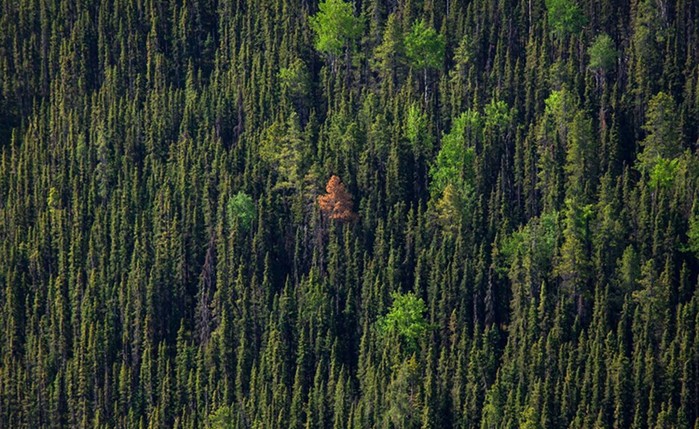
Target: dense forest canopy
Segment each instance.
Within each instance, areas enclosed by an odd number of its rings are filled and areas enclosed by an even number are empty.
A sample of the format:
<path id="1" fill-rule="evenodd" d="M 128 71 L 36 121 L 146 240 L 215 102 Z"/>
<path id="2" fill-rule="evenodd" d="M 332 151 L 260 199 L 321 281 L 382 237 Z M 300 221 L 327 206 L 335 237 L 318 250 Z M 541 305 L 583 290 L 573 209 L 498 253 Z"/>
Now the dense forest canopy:
<path id="1" fill-rule="evenodd" d="M 0 0 L 0 428 L 401 428 L 690 428 L 699 426 L 699 5 L 696 0 L 174 0 Z"/>

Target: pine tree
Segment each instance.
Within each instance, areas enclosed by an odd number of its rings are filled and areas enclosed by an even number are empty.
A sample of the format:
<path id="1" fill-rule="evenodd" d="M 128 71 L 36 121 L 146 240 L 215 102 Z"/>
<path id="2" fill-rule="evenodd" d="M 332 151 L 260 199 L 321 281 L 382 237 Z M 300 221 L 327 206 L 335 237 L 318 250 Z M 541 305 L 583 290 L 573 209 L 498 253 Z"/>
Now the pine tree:
<path id="1" fill-rule="evenodd" d="M 352 195 L 346 190 L 345 186 L 337 176 L 333 175 L 329 180 L 326 186 L 326 194 L 318 197 L 318 203 L 322 212 L 326 214 L 330 219 L 342 221 L 353 221 L 358 217 L 352 210 L 353 202 Z"/>

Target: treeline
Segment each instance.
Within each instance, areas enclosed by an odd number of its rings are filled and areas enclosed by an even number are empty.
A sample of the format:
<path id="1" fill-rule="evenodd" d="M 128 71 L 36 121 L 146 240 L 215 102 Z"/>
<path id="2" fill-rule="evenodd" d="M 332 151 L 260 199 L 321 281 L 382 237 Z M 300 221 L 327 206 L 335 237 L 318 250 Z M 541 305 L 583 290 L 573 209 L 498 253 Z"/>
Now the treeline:
<path id="1" fill-rule="evenodd" d="M 101 428 L 690 428 L 699 426 L 699 2 L 691 0 L 443 0 L 355 1 L 217 0 L 0 0 L 0 428 L 86 427 Z"/>

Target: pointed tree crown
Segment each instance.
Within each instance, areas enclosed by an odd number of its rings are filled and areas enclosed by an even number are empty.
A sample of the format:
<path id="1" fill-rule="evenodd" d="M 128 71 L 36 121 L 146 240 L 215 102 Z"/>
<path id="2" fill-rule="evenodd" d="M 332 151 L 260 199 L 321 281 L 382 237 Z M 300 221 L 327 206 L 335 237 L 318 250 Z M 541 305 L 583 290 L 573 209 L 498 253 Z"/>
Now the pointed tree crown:
<path id="1" fill-rule="evenodd" d="M 357 219 L 357 214 L 353 212 L 353 197 L 346 189 L 340 178 L 333 174 L 326 185 L 326 194 L 318 197 L 318 201 L 321 211 L 332 219 L 343 221 L 350 221 Z"/>

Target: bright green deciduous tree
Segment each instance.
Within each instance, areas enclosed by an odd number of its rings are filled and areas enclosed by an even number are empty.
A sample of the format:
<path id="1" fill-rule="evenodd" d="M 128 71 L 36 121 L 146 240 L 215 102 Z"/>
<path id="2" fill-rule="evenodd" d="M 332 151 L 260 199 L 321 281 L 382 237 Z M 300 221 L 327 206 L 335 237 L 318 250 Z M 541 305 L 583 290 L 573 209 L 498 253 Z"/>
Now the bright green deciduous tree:
<path id="1" fill-rule="evenodd" d="M 432 136 L 429 132 L 427 115 L 423 112 L 417 103 L 413 103 L 408 108 L 405 125 L 404 134 L 413 149 L 414 153 L 425 156 L 432 151 L 433 144 L 433 140 Z"/>
<path id="2" fill-rule="evenodd" d="M 464 185 L 469 185 L 473 175 L 473 163 L 475 155 L 472 143 L 482 135 L 482 116 L 476 111 L 468 110 L 455 119 L 449 132 L 442 137 L 442 146 L 430 171 L 433 195 L 440 194 L 449 183 L 457 184 L 460 189 Z"/>
<path id="3" fill-rule="evenodd" d="M 391 295 L 393 299 L 393 303 L 388 313 L 378 320 L 377 324 L 381 332 L 385 334 L 393 333 L 398 335 L 404 342 L 409 350 L 414 350 L 417 346 L 419 339 L 427 332 L 428 326 L 424 316 L 427 309 L 423 299 L 418 297 L 412 292 L 402 294 L 394 292 Z"/>
<path id="4" fill-rule="evenodd" d="M 411 29 L 406 36 L 404 42 L 406 55 L 410 65 L 412 67 L 423 72 L 424 97 L 427 102 L 428 91 L 427 86 L 428 69 L 440 69 L 444 61 L 445 49 L 446 43 L 445 36 L 440 34 L 434 29 L 426 24 L 424 20 L 418 20 L 413 24 Z"/>
<path id="5" fill-rule="evenodd" d="M 578 33 L 582 28 L 586 21 L 580 7 L 575 0 L 546 0 L 545 2 L 548 13 L 548 19 L 549 25 L 553 32 L 559 37 L 573 33 Z"/>
<path id="6" fill-rule="evenodd" d="M 351 41 L 356 39 L 362 34 L 364 26 L 364 20 L 360 17 L 355 17 L 352 4 L 341 0 L 327 0 L 319 3 L 319 12 L 310 18 L 310 26 L 316 35 L 315 46 L 318 51 L 334 56 L 340 54 L 343 48 Z"/>
<path id="7" fill-rule="evenodd" d="M 610 70 L 614 65 L 617 59 L 618 53 L 610 36 L 604 33 L 597 36 L 594 41 L 588 49 L 588 54 L 590 58 L 589 67 L 591 69 L 603 72 Z"/>
<path id="8" fill-rule="evenodd" d="M 228 207 L 228 215 L 232 224 L 236 219 L 240 227 L 245 231 L 249 229 L 255 217 L 255 206 L 252 197 L 241 191 L 229 200 Z"/>
<path id="9" fill-rule="evenodd" d="M 505 102 L 501 100 L 492 99 L 484 108 L 484 124 L 486 129 L 496 130 L 504 128 L 511 123 L 513 114 L 513 112 Z"/>
<path id="10" fill-rule="evenodd" d="M 424 20 L 418 20 L 413 24 L 411 29 L 406 36 L 404 41 L 406 54 L 411 66 L 419 70 L 432 69 L 439 69 L 444 61 L 445 47 L 445 37 L 432 28 L 427 25 Z"/>
<path id="11" fill-rule="evenodd" d="M 528 406 L 522 413 L 520 428 L 523 429 L 537 429 L 541 428 L 539 421 L 540 417 L 537 409 L 532 406 Z"/>
<path id="12" fill-rule="evenodd" d="M 231 429 L 235 427 L 234 422 L 232 410 L 229 406 L 222 406 L 210 414 L 209 419 L 209 425 L 206 427 L 213 429 Z"/>
<path id="13" fill-rule="evenodd" d="M 694 214 L 691 218 L 689 222 L 689 228 L 687 233 L 688 237 L 688 243 L 687 250 L 693 253 L 699 259 L 699 214 Z"/>
<path id="14" fill-rule="evenodd" d="M 546 117 L 552 119 L 557 131 L 559 132 L 561 139 L 565 140 L 569 127 L 578 109 L 579 99 L 569 90 L 563 87 L 563 89 L 552 91 L 545 101 L 545 113 Z"/>
<path id="15" fill-rule="evenodd" d="M 670 159 L 662 158 L 658 158 L 649 172 L 650 186 L 654 189 L 666 187 L 670 186 L 673 182 L 680 167 L 681 158 Z"/>

